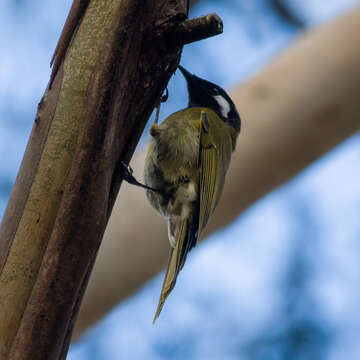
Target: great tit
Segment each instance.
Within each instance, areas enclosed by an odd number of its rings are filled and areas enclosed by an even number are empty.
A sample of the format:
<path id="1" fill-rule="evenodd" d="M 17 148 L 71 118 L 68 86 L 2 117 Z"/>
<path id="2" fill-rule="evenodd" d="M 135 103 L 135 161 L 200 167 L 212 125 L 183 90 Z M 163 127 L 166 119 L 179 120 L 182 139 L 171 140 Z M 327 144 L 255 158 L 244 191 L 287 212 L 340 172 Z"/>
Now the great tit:
<path id="1" fill-rule="evenodd" d="M 155 121 L 150 130 L 151 138 L 145 162 L 144 175 L 145 185 L 141 184 L 134 178 L 128 169 L 124 174 L 124 179 L 133 184 L 145 188 L 147 197 L 150 203 L 167 221 L 170 246 L 169 258 L 158 305 L 153 322 L 154 323 L 159 315 L 166 299 L 174 287 L 177 277 L 185 262 L 188 252 L 195 246 L 200 235 L 217 205 L 223 189 L 225 178 L 241 127 L 241 119 L 231 98 L 220 86 L 195 76 L 179 65 L 180 70 L 186 79 L 189 96 L 188 107 L 169 116 L 159 126 Z"/>

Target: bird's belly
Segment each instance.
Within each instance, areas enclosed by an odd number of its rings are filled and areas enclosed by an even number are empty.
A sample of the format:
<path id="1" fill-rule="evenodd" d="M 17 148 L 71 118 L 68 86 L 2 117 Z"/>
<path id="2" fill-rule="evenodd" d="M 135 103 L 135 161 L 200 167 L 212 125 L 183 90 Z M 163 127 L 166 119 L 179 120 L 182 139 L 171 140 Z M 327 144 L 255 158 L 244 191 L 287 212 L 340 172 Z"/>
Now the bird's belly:
<path id="1" fill-rule="evenodd" d="M 197 186 L 191 180 L 189 182 L 179 185 L 176 190 L 169 202 L 167 211 L 171 216 L 179 218 L 179 220 L 183 220 L 189 216 L 192 210 L 198 195 L 197 190 Z"/>
<path id="2" fill-rule="evenodd" d="M 164 182 L 162 187 L 159 186 L 161 182 L 156 181 L 157 189 L 162 189 L 162 193 L 160 193 L 148 190 L 146 193 L 148 199 L 151 205 L 165 218 L 169 219 L 170 217 L 177 218 L 182 220 L 186 218 L 191 214 L 198 196 L 198 185 L 194 181 L 186 180 L 186 182 L 174 184 Z M 147 184 L 153 182 L 146 182 Z"/>
<path id="3" fill-rule="evenodd" d="M 185 162 L 180 161 L 166 166 L 159 167 L 160 164 L 153 161 L 147 161 L 144 176 L 146 185 L 161 191 L 162 192 L 147 191 L 146 194 L 151 205 L 165 218 L 175 217 L 183 219 L 189 216 L 198 197 L 198 171 L 196 166 L 189 161 Z"/>
<path id="4" fill-rule="evenodd" d="M 163 216 L 167 218 L 174 217 L 179 217 L 183 219 L 189 215 L 198 196 L 198 182 L 199 134 L 199 129 L 197 123 L 192 121 L 185 121 L 182 117 L 170 116 L 160 126 L 153 125 L 150 132 L 152 136 L 147 155 L 144 175 L 146 184 L 153 188 L 161 190 L 161 193 L 147 191 L 147 197 L 152 206 Z"/>

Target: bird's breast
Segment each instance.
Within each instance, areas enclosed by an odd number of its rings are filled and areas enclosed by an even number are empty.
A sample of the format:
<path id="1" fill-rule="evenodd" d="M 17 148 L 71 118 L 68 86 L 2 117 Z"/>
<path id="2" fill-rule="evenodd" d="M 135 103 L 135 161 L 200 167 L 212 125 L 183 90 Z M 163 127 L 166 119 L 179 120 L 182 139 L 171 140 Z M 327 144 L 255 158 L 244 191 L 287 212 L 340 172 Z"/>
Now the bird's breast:
<path id="1" fill-rule="evenodd" d="M 170 116 L 159 125 L 153 124 L 150 132 L 152 136 L 147 155 L 144 174 L 146 184 L 154 188 L 163 190 L 161 194 L 148 191 L 147 196 L 153 207 L 166 217 L 170 213 L 182 217 L 184 209 L 183 204 L 190 204 L 196 200 L 197 196 L 197 188 L 199 172 L 198 166 L 199 152 L 199 123 L 190 116 L 186 109 Z"/>

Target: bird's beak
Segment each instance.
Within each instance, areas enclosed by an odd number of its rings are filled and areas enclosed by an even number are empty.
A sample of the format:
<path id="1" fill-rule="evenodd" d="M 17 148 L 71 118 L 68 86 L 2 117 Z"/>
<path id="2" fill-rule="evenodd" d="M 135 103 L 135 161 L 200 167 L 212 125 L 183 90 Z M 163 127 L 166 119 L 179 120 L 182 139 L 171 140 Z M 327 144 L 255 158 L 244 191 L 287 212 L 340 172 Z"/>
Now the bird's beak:
<path id="1" fill-rule="evenodd" d="M 204 92 L 204 90 L 201 85 L 204 80 L 203 80 L 192 74 L 179 64 L 178 68 L 182 73 L 185 78 L 187 85 L 189 97 L 189 101 L 188 106 L 191 107 L 198 106 L 199 102 L 195 99 L 198 99 L 198 94 Z"/>
<path id="2" fill-rule="evenodd" d="M 192 74 L 185 69 L 185 68 L 180 65 L 178 65 L 179 70 L 181 71 L 187 81 L 191 81 L 191 80 L 193 76 L 193 74 Z"/>

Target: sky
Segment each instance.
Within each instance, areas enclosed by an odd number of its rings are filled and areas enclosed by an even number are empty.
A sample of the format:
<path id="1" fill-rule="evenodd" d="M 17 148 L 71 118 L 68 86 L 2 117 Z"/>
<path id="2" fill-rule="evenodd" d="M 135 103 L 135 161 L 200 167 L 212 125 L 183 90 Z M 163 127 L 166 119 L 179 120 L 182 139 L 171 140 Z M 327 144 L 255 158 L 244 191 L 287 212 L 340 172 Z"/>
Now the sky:
<path id="1" fill-rule="evenodd" d="M 360 136 L 355 135 L 311 165 L 293 180 L 261 199 L 227 228 L 215 234 L 191 252 L 174 291 L 168 300 L 156 326 L 150 324 L 158 299 L 163 273 L 150 281 L 135 295 L 118 306 L 78 342 L 71 347 L 68 358 L 72 360 L 89 359 L 271 359 L 360 359 L 360 316 L 358 311 L 360 270 L 358 263 L 360 228 L 358 217 L 360 206 L 360 170 L 357 165 L 360 159 Z M 49 60 L 72 1 L 41 1 L 3 0 L 0 4 L 0 24 L 3 36 L 0 45 L 0 189 L 0 216 L 3 212 L 18 169 L 34 119 L 37 105 L 49 79 Z M 185 47 L 181 63 L 195 73 L 228 89 L 254 75 L 299 35 L 295 28 L 283 23 L 264 0 L 219 2 L 202 0 L 192 11 L 192 17 L 216 11 L 224 21 L 224 35 Z M 288 2 L 295 13 L 310 27 L 323 23 L 359 2 L 353 0 L 294 0 Z M 169 99 L 160 112 L 163 117 L 185 106 L 187 98 L 184 80 L 176 74 L 169 83 Z M 147 142 L 145 133 L 142 143 Z"/>

